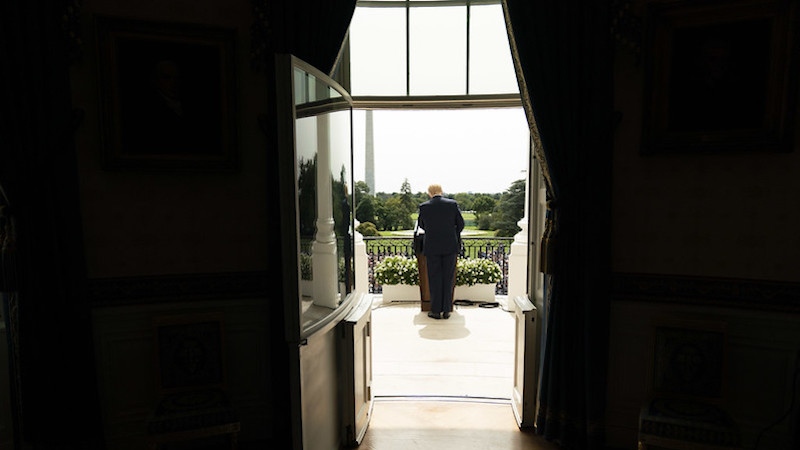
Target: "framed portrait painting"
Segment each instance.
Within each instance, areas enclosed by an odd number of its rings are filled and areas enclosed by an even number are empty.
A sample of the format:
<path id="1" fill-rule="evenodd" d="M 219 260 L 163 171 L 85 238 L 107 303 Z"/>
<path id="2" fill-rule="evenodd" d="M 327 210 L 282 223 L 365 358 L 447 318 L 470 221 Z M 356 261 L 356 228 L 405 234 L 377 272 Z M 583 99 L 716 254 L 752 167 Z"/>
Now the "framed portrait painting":
<path id="1" fill-rule="evenodd" d="M 656 2 L 648 5 L 646 16 L 644 113 L 642 153 L 753 151 L 779 152 L 791 150 L 793 120 L 796 103 L 796 53 L 792 25 L 796 12 L 791 0 L 742 0 L 733 2 L 703 1 Z"/>
<path id="2" fill-rule="evenodd" d="M 197 170 L 219 171 L 234 170 L 237 164 L 237 144 L 235 92 L 235 30 L 185 24 L 152 22 L 106 17 L 97 17 L 98 55 L 103 166 L 108 169 Z"/>

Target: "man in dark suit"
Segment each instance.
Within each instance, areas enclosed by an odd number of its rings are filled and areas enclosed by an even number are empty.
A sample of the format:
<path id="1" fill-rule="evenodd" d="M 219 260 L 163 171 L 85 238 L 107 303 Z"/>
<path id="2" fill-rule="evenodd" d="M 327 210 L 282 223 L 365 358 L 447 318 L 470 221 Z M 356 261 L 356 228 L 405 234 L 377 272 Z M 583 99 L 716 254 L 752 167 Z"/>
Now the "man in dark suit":
<path id="1" fill-rule="evenodd" d="M 464 221 L 456 201 L 442 197 L 442 187 L 437 184 L 431 184 L 428 189 L 428 194 L 431 199 L 421 204 L 419 210 L 418 224 L 425 231 L 424 236 L 423 253 L 426 258 L 431 304 L 431 310 L 427 316 L 437 319 L 442 318 L 449 319 L 452 302 L 453 287 L 457 255 L 460 250 L 460 234 L 464 227 Z"/>

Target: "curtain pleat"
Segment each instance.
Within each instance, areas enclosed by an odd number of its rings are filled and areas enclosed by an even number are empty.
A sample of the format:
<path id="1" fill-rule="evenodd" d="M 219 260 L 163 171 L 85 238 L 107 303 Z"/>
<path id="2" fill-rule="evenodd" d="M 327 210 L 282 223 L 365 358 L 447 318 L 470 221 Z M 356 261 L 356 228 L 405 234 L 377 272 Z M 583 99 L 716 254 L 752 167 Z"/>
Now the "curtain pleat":
<path id="1" fill-rule="evenodd" d="M 608 336 L 610 254 L 610 201 L 612 98 L 611 46 L 607 2 L 506 0 L 504 4 L 520 87 L 537 155 L 540 160 L 548 191 L 548 226 L 542 248 L 543 264 L 547 277 L 544 352 L 536 431 L 566 448 L 599 449 L 604 446 L 603 423 L 605 403 Z"/>
<path id="2" fill-rule="evenodd" d="M 356 0 L 298 0 L 290 1 L 271 2 L 271 26 L 273 30 L 273 47 L 275 52 L 292 54 L 309 64 L 326 73 L 330 73 L 335 63 L 350 24 L 355 8 Z"/>
<path id="3" fill-rule="evenodd" d="M 13 286 L 4 287 L 11 324 L 11 359 L 15 438 L 30 447 L 43 448 L 57 444 L 64 448 L 97 448 L 101 446 L 102 430 L 95 374 L 90 312 L 85 290 L 86 278 L 79 204 L 76 158 L 72 136 L 73 128 L 69 81 L 69 51 L 63 29 L 65 16 L 72 3 L 60 0 L 1 1 L 0 12 L 0 89 L 2 93 L 0 129 L 0 178 L 9 208 L 4 214 L 14 225 L 14 248 L 4 249 L 3 273 L 14 273 Z M 5 257 L 14 250 L 14 260 Z"/>

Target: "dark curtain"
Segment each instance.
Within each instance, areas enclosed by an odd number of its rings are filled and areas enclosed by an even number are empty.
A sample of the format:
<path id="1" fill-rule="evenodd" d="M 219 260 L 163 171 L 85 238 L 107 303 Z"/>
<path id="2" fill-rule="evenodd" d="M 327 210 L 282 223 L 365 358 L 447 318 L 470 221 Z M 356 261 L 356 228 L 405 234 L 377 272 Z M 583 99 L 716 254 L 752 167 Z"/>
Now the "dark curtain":
<path id="1" fill-rule="evenodd" d="M 10 205 L 6 217 L 14 221 L 16 233 L 16 258 L 3 258 L 4 266 L 13 262 L 15 267 L 2 267 L 3 273 L 15 273 L 14 285 L 4 287 L 6 297 L 14 296 L 16 312 L 12 317 L 18 324 L 12 356 L 12 382 L 17 445 L 24 444 L 33 448 L 101 448 L 101 430 L 95 378 L 90 315 L 85 293 L 86 279 L 78 198 L 77 174 L 72 134 L 78 116 L 71 109 L 68 70 L 71 54 L 67 30 L 69 1 L 48 0 L 0 1 L 0 89 L 2 93 L 0 127 L 0 180 Z"/>
<path id="2" fill-rule="evenodd" d="M 543 364 L 540 382 L 540 404 L 536 424 L 537 432 L 567 448 L 603 449 L 608 335 L 610 256 L 610 209 L 612 105 L 611 40 L 607 2 L 506 0 L 505 9 L 527 115 L 548 188 L 548 223 L 544 266 L 547 273 L 546 305 L 547 317 Z"/>
<path id="3" fill-rule="evenodd" d="M 295 1 L 288 0 L 271 3 L 271 27 L 273 31 L 274 52 L 292 54 L 325 73 L 331 72 L 345 38 L 355 7 L 356 0 L 301 0 Z"/>

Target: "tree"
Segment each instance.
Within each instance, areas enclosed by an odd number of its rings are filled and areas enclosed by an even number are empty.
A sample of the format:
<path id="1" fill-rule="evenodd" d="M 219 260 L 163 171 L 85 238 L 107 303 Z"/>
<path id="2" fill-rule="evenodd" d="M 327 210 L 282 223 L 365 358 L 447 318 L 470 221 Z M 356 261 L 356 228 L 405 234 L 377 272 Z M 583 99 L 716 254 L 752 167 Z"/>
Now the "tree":
<path id="1" fill-rule="evenodd" d="M 522 229 L 516 224 L 524 215 L 524 207 L 526 198 L 525 191 L 525 180 L 521 179 L 513 182 L 509 188 L 504 192 L 495 208 L 495 213 L 496 219 L 494 227 L 497 231 L 495 235 L 500 236 L 512 237 Z"/>
<path id="2" fill-rule="evenodd" d="M 409 229 L 413 227 L 413 222 L 410 215 L 411 213 L 403 202 L 401 195 L 388 199 L 385 204 L 384 229 L 392 230 L 401 229 Z"/>
<path id="3" fill-rule="evenodd" d="M 370 222 L 374 223 L 376 219 L 376 200 L 371 196 L 367 195 L 362 197 L 358 203 L 355 211 L 355 215 L 356 219 L 361 223 L 365 223 Z"/>
<path id="4" fill-rule="evenodd" d="M 496 201 L 490 197 L 485 195 L 481 195 L 473 200 L 473 209 L 475 212 L 477 228 L 481 230 L 488 230 L 492 229 L 493 219 L 492 212 L 496 205 Z"/>
<path id="5" fill-rule="evenodd" d="M 370 196 L 370 189 L 368 185 L 365 181 L 356 181 L 354 187 L 354 201 L 357 206 L 364 197 Z"/>
<path id="6" fill-rule="evenodd" d="M 485 195 L 481 195 L 475 199 L 472 205 L 472 208 L 475 212 L 477 214 L 491 213 L 496 205 L 496 201 L 492 198 Z"/>
<path id="7" fill-rule="evenodd" d="M 464 211 L 469 211 L 474 210 L 473 202 L 474 196 L 468 193 L 456 193 L 453 197 L 458 203 L 461 210 Z"/>
<path id="8" fill-rule="evenodd" d="M 409 182 L 407 178 L 405 178 L 401 186 L 401 192 L 400 199 L 401 203 L 408 213 L 409 215 L 416 209 L 416 205 L 412 195 L 411 187 Z"/>

